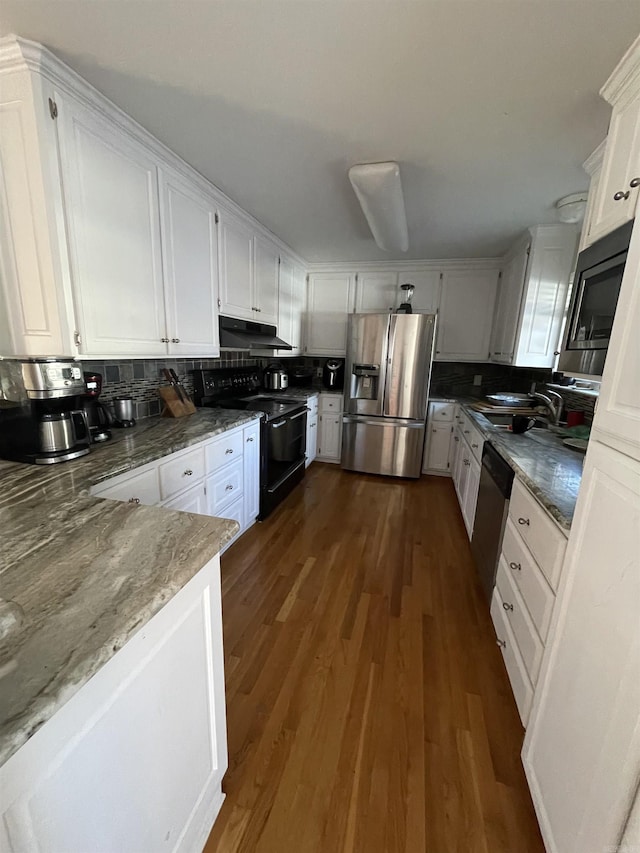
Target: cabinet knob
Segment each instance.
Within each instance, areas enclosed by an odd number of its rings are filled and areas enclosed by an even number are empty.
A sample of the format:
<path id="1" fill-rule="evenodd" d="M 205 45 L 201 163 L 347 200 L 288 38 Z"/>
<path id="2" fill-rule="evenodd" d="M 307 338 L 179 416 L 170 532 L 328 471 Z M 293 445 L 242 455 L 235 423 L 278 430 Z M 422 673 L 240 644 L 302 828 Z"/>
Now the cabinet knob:
<path id="1" fill-rule="evenodd" d="M 506 641 L 499 639 L 498 640 L 497 638 L 496 643 L 500 648 L 506 648 Z"/>
<path id="2" fill-rule="evenodd" d="M 513 605 L 509 603 L 505 602 L 503 602 L 503 609 L 506 611 L 513 611 L 514 609 Z"/>
<path id="3" fill-rule="evenodd" d="M 128 500 L 128 503 L 135 505 L 140 505 L 141 502 L 139 498 L 135 497 L 133 497 Z"/>
<path id="4" fill-rule="evenodd" d="M 179 343 L 180 341 L 180 339 L 178 338 L 172 338 L 171 341 L 173 343 Z"/>
<path id="5" fill-rule="evenodd" d="M 518 523 L 521 525 L 530 526 L 530 519 L 521 517 L 518 518 Z"/>
<path id="6" fill-rule="evenodd" d="M 635 188 L 639 186 L 640 186 L 640 177 L 637 177 L 631 180 L 629 185 L 631 188 Z"/>
<path id="7" fill-rule="evenodd" d="M 471 434 L 469 430 L 465 430 L 463 431 L 465 435 Z"/>
<path id="8" fill-rule="evenodd" d="M 521 571 L 521 564 L 513 561 L 509 563 L 510 568 L 515 571 L 516 570 Z"/>
<path id="9" fill-rule="evenodd" d="M 617 201 L 624 200 L 628 199 L 630 195 L 630 191 L 627 190 L 626 192 L 620 191 L 616 192 L 613 197 L 613 200 Z"/>
<path id="10" fill-rule="evenodd" d="M 225 454 L 231 454 L 233 453 L 233 449 L 232 448 L 228 448 L 225 450 Z"/>
<path id="11" fill-rule="evenodd" d="M 454 436 L 454 441 L 459 442 L 459 438 L 458 436 Z"/>
<path id="12" fill-rule="evenodd" d="M 225 487 L 225 491 L 229 491 L 233 490 L 233 486 L 230 484 Z"/>
<path id="13" fill-rule="evenodd" d="M 193 475 L 193 471 L 190 469 L 186 469 L 183 474 L 185 476 L 191 476 Z"/>
<path id="14" fill-rule="evenodd" d="M 167 343 L 169 342 L 169 338 L 164 337 L 160 339 L 162 343 Z"/>
<path id="15" fill-rule="evenodd" d="M 247 438 L 247 442 L 252 442 L 254 441 L 254 437 L 251 436 Z"/>
<path id="16" fill-rule="evenodd" d="M 554 356 L 559 356 L 561 354 L 560 351 L 556 351 L 558 350 L 554 351 Z"/>
<path id="17" fill-rule="evenodd" d="M 478 444 L 476 443 L 472 443 L 471 447 L 474 449 L 478 449 Z"/>
<path id="18" fill-rule="evenodd" d="M 470 466 L 470 461 L 467 459 L 464 460 L 464 465 L 466 466 Z"/>

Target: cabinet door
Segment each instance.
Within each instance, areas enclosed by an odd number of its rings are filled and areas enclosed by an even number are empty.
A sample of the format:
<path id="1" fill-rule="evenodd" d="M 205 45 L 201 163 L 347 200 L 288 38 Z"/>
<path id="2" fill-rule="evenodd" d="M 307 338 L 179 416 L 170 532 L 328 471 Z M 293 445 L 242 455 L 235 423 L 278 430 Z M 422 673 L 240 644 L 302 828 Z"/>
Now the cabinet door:
<path id="1" fill-rule="evenodd" d="M 162 506 L 168 509 L 183 511 L 204 515 L 208 514 L 206 497 L 204 484 L 200 483 L 187 490 L 179 496 L 163 503 Z"/>
<path id="2" fill-rule="evenodd" d="M 638 531 L 640 527 L 640 463 L 593 440 L 589 446 L 554 615 L 523 750 L 524 763 L 547 849 L 573 853 L 616 848 L 635 794 L 640 763 L 640 677 L 640 621 L 637 614 L 640 597 L 640 571 L 638 565 Z"/>
<path id="3" fill-rule="evenodd" d="M 292 335 L 292 340 L 287 342 L 292 344 L 294 348 L 291 354 L 299 354 L 303 352 L 304 347 L 305 314 L 306 310 L 307 290 L 306 274 L 303 268 L 294 265 L 293 278 Z"/>
<path id="4" fill-rule="evenodd" d="M 356 296 L 355 309 L 356 313 L 380 313 L 393 311 L 399 303 L 398 274 L 394 272 L 373 273 L 357 273 L 356 278 Z"/>
<path id="5" fill-rule="evenodd" d="M 306 459 L 305 466 L 307 467 L 314 461 L 317 456 L 318 428 L 318 415 L 317 411 L 309 413 L 309 418 L 307 426 L 306 445 Z"/>
<path id="6" fill-rule="evenodd" d="M 347 325 L 348 314 L 353 311 L 354 276 L 347 274 L 316 273 L 309 276 L 307 337 L 305 350 L 308 354 L 346 356 Z"/>
<path id="7" fill-rule="evenodd" d="M 286 350 L 278 350 L 278 355 L 297 355 L 301 353 L 306 289 L 306 279 L 304 271 L 299 267 L 295 266 L 289 258 L 282 256 L 280 266 L 279 290 L 278 299 L 278 335 L 293 347 L 292 351 Z"/>
<path id="8" fill-rule="evenodd" d="M 169 352 L 178 355 L 219 356 L 219 342 L 217 300 L 217 242 L 214 203 L 179 175 L 163 168 L 160 173 L 161 201 L 161 213 L 167 329 Z"/>
<path id="9" fill-rule="evenodd" d="M 243 429 L 244 445 L 244 494 L 245 508 L 243 529 L 254 523 L 259 513 L 260 487 L 260 422 L 256 421 Z"/>
<path id="10" fill-rule="evenodd" d="M 631 240 L 604 370 L 602 386 L 593 423 L 594 433 L 598 440 L 620 450 L 636 459 L 640 459 L 640 337 L 638 333 L 640 326 L 640 226 L 637 220 Z"/>
<path id="11" fill-rule="evenodd" d="M 440 303 L 440 292 L 442 273 L 438 271 L 424 270 L 410 270 L 403 269 L 398 275 L 399 287 L 405 283 L 412 283 L 415 289 L 412 301 L 412 305 L 414 313 L 437 313 Z"/>
<path id="12" fill-rule="evenodd" d="M 640 178 L 640 97 L 625 103 L 614 107 L 609 128 L 602 170 L 599 180 L 590 227 L 589 241 L 594 241 L 607 234 L 634 217 L 637 203 L 639 188 L 629 186 L 633 178 Z"/>
<path id="13" fill-rule="evenodd" d="M 253 231 L 241 221 L 225 211 L 220 211 L 218 224 L 220 311 L 221 315 L 251 320 L 256 320 L 255 304 L 253 300 Z"/>
<path id="14" fill-rule="evenodd" d="M 335 415 L 326 413 L 319 416 L 319 433 L 317 454 L 320 458 L 338 461 L 340 457 L 341 441 L 341 422 L 342 418 L 341 414 Z"/>
<path id="15" fill-rule="evenodd" d="M 86 355 L 160 355 L 166 353 L 166 329 L 161 256 L 157 160 L 142 144 L 111 123 L 71 99 L 56 95 L 59 110 L 58 129 L 74 295 L 82 340 L 80 350 Z"/>
<path id="16" fill-rule="evenodd" d="M 529 256 L 529 244 L 509 259 L 502 271 L 496 303 L 495 318 L 492 337 L 491 360 L 496 362 L 509 364 L 513 362 L 516 337 L 518 329 L 520 311 Z"/>
<path id="17" fill-rule="evenodd" d="M 427 458 L 427 463 L 425 467 L 428 470 L 449 473 L 450 469 L 449 452 L 450 452 L 451 436 L 452 429 L 450 424 L 440 424 L 430 421 L 428 435 Z"/>
<path id="18" fill-rule="evenodd" d="M 468 462 L 467 469 L 467 476 L 464 496 L 463 515 L 469 538 L 471 539 L 473 531 L 478 494 L 481 469 L 481 465 L 471 453 L 467 458 Z"/>
<path id="19" fill-rule="evenodd" d="M 256 310 L 254 319 L 259 322 L 277 326 L 278 320 L 278 291 L 280 258 L 277 246 L 261 237 L 256 236 L 254 240 L 254 306 Z"/>
<path id="20" fill-rule="evenodd" d="M 566 303 L 570 276 L 576 253 L 578 234 L 576 227 L 567 226 L 540 226 L 535 231 L 526 278 L 526 287 L 518 331 L 514 364 L 523 367 L 550 368 L 554 366 Z M 517 326 L 517 321 L 510 320 L 513 329 Z"/>
<path id="21" fill-rule="evenodd" d="M 498 276 L 498 270 L 471 270 L 450 271 L 444 272 L 438 328 L 436 351 L 436 360 L 447 361 L 488 361 L 490 340 Z"/>

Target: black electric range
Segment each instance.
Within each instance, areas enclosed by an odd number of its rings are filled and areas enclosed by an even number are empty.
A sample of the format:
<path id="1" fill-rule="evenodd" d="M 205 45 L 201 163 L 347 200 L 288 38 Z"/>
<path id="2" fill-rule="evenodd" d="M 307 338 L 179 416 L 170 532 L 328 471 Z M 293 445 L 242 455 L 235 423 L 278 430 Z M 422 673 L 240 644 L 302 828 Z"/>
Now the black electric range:
<path id="1" fill-rule="evenodd" d="M 194 402 L 199 406 L 261 412 L 260 475 L 260 510 L 259 519 L 264 519 L 304 477 L 305 469 L 307 401 L 279 395 L 275 392 L 259 392 L 260 380 L 255 368 L 217 368 L 193 371 L 194 383 Z"/>

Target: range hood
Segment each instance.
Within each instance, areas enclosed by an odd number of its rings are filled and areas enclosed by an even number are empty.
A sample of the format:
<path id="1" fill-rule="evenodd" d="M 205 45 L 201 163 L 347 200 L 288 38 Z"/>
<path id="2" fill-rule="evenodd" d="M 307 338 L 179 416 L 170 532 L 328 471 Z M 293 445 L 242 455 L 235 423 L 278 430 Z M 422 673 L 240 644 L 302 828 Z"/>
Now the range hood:
<path id="1" fill-rule="evenodd" d="M 277 330 L 275 326 L 220 316 L 219 323 L 220 347 L 225 348 L 247 350 L 255 350 L 276 349 L 293 350 L 292 346 L 276 336 Z"/>

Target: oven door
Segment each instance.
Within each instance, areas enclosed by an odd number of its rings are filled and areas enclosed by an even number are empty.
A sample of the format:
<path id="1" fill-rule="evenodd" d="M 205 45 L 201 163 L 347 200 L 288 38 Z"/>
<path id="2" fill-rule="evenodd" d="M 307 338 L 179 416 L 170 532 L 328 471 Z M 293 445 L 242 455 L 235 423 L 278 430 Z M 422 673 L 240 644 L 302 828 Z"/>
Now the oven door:
<path id="1" fill-rule="evenodd" d="M 304 461 L 306 446 L 306 424 L 307 412 L 305 407 L 303 411 L 286 415 L 266 423 L 265 428 L 266 464 L 266 487 L 272 487 L 285 477 L 300 461 Z"/>

